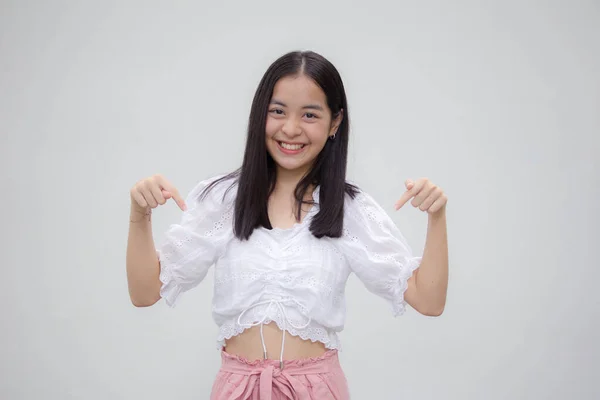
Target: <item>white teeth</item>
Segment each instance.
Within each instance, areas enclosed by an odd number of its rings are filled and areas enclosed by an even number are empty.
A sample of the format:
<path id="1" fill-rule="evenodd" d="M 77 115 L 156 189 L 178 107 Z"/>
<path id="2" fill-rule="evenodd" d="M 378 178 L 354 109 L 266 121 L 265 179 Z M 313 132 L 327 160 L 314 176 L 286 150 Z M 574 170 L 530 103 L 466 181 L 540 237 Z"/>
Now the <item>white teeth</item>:
<path id="1" fill-rule="evenodd" d="M 278 143 L 285 149 L 292 150 L 298 150 L 300 149 L 305 146 L 302 144 L 289 144 L 281 142 Z"/>

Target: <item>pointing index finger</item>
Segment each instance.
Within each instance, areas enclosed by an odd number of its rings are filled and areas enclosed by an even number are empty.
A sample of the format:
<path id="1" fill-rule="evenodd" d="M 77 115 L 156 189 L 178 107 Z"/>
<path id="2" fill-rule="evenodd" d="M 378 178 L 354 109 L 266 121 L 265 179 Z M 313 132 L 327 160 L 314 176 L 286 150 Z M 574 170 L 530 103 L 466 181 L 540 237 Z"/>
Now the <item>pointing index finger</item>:
<path id="1" fill-rule="evenodd" d="M 414 196 L 412 190 L 407 190 L 396 203 L 395 205 L 395 209 L 398 210 L 409 200 Z"/>
<path id="2" fill-rule="evenodd" d="M 176 203 L 182 211 L 186 211 L 187 210 L 187 206 L 184 200 L 177 189 L 170 182 L 165 179 L 161 179 L 160 183 L 163 188 L 171 194 Z"/>
<path id="3" fill-rule="evenodd" d="M 395 204 L 395 209 L 398 210 L 408 201 L 413 197 L 416 195 L 419 190 L 419 185 L 410 179 L 405 182 L 405 186 L 407 187 L 407 190 Z"/>

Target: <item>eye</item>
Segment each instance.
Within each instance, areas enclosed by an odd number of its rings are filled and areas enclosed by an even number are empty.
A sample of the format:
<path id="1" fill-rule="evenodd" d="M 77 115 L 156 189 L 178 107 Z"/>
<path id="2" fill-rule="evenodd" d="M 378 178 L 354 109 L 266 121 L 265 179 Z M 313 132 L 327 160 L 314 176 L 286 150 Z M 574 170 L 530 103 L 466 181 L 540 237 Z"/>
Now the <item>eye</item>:
<path id="1" fill-rule="evenodd" d="M 268 112 L 278 115 L 283 115 L 283 110 L 279 109 L 272 109 Z"/>
<path id="2" fill-rule="evenodd" d="M 318 117 L 315 114 L 309 113 L 304 114 L 308 117 L 306 118 L 313 119 Z"/>

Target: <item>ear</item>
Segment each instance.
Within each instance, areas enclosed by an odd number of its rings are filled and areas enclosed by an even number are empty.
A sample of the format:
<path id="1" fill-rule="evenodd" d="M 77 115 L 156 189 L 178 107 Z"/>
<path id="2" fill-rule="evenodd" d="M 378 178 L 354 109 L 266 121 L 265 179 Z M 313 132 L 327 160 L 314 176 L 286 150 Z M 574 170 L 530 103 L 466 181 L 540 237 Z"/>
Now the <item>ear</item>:
<path id="1" fill-rule="evenodd" d="M 331 125 L 329 136 L 336 134 L 339 127 L 343 119 L 344 114 L 344 110 L 340 108 L 340 110 L 335 116 L 332 120 Z"/>

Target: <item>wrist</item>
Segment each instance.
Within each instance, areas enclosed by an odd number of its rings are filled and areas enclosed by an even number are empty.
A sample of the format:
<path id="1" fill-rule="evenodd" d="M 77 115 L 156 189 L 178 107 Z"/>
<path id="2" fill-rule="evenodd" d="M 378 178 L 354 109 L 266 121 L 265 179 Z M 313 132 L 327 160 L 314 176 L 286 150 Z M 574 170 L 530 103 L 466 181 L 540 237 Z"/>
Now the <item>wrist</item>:
<path id="1" fill-rule="evenodd" d="M 141 208 L 142 207 L 132 205 L 130 212 L 130 221 L 131 223 L 135 223 L 143 221 L 150 221 L 151 219 L 152 209 L 151 207 Z"/>
<path id="2" fill-rule="evenodd" d="M 429 215 L 430 219 L 437 220 L 445 218 L 446 214 L 446 206 L 443 206 L 443 207 L 434 213 L 430 213 Z"/>

